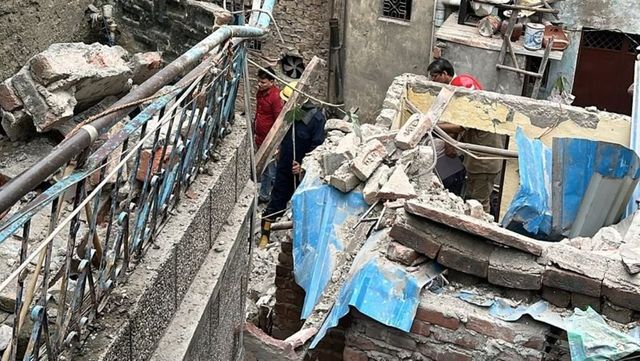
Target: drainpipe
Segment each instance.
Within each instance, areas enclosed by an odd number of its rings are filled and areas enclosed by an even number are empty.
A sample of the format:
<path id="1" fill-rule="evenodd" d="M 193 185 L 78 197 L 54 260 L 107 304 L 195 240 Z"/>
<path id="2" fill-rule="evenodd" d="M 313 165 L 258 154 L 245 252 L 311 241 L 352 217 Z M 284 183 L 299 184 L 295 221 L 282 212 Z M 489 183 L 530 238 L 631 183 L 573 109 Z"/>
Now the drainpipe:
<path id="1" fill-rule="evenodd" d="M 329 80 L 329 98 L 331 103 L 338 104 L 342 104 L 343 93 L 342 92 L 342 81 L 340 61 L 340 55 L 342 47 L 340 40 L 340 35 L 339 20 L 336 18 L 332 18 L 329 23 L 330 25 L 330 45 L 329 68 L 330 75 Z"/>
<path id="2" fill-rule="evenodd" d="M 74 135 L 54 148 L 51 153 L 43 158 L 34 165 L 2 187 L 0 191 L 0 214 L 11 207 L 24 196 L 46 180 L 68 162 L 87 148 L 101 135 L 109 131 L 111 127 L 129 113 L 134 106 L 130 106 L 122 110 L 110 114 L 100 118 L 78 130 Z M 217 30 L 121 99 L 111 107 L 115 108 L 153 95 L 164 86 L 173 82 L 188 70 L 199 64 L 203 56 L 232 37 L 245 37 L 250 38 L 264 36 L 266 32 L 265 28 L 261 28 L 246 26 L 222 26 Z M 266 14 L 259 19 L 259 24 L 269 23 L 269 18 Z M 268 3 L 274 4 L 276 0 L 265 0 L 265 8 Z"/>

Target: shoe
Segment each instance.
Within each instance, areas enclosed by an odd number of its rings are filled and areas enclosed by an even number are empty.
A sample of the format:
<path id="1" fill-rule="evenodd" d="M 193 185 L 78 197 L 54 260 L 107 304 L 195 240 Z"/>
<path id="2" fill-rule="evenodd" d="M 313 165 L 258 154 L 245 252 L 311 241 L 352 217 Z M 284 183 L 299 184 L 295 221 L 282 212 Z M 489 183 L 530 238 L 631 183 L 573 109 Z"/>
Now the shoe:
<path id="1" fill-rule="evenodd" d="M 260 249 L 265 249 L 270 241 L 270 238 L 271 220 L 263 219 L 261 223 L 261 228 L 262 232 L 258 245 Z"/>

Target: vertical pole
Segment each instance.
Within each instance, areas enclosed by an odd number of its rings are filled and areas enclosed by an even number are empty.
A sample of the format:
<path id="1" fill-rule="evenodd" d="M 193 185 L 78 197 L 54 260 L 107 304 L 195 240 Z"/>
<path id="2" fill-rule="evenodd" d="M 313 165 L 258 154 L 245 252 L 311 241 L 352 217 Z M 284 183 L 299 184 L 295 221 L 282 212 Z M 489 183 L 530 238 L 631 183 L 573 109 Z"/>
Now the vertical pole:
<path id="1" fill-rule="evenodd" d="M 634 150 L 640 156 L 640 54 L 635 61 L 635 72 L 633 88 L 633 101 L 632 116 L 630 138 L 630 148 Z M 629 204 L 627 207 L 626 215 L 628 216 L 634 213 L 639 208 L 637 203 L 640 199 L 640 188 L 638 186 L 634 192 Z"/>

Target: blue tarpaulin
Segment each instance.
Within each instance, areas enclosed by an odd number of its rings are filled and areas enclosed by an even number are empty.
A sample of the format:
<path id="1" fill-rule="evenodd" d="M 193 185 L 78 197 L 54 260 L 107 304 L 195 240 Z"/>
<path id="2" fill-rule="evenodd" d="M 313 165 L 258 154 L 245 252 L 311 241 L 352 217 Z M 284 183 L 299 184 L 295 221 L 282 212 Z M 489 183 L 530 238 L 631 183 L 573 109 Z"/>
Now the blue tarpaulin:
<path id="1" fill-rule="evenodd" d="M 310 347 L 314 348 L 325 335 L 328 329 L 336 326 L 341 318 L 349 312 L 349 306 L 354 306 L 362 313 L 383 324 L 408 332 L 410 331 L 419 303 L 421 290 L 428 281 L 434 278 L 440 271 L 440 267 L 434 262 L 424 264 L 414 272 L 408 272 L 406 267 L 388 260 L 379 252 L 382 244 L 388 244 L 384 241 L 389 231 L 381 231 L 371 236 L 360 251 L 352 264 L 348 279 L 340 290 L 334 305 L 313 341 Z"/>
<path id="2" fill-rule="evenodd" d="M 551 233 L 551 191 L 552 155 L 551 150 L 540 141 L 527 138 L 522 129 L 518 128 L 516 132 L 516 141 L 519 157 L 519 164 L 520 186 L 503 219 L 503 223 L 506 228 L 538 238 L 543 238 Z"/>
<path id="3" fill-rule="evenodd" d="M 308 173 L 296 191 L 292 199 L 293 221 L 293 246 L 294 274 L 296 282 L 305 290 L 305 298 L 301 318 L 306 319 L 310 314 L 330 280 L 335 268 L 336 257 L 339 253 L 344 251 L 345 240 L 340 231 L 348 217 L 357 218 L 368 209 L 361 192 L 342 193 L 330 186 L 323 184 L 319 178 Z"/>

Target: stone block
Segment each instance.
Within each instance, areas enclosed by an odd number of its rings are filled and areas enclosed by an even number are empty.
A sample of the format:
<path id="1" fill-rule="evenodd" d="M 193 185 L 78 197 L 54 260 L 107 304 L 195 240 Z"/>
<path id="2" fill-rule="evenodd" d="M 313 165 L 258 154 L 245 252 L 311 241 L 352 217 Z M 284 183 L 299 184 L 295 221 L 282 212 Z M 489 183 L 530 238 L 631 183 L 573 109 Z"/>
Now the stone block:
<path id="1" fill-rule="evenodd" d="M 351 161 L 351 169 L 353 172 L 360 180 L 365 181 L 370 177 L 382 162 L 384 158 L 387 155 L 385 146 L 378 140 L 373 140 L 368 142 L 358 150 L 358 155 Z"/>
<path id="2" fill-rule="evenodd" d="M 0 83 L 0 109 L 7 111 L 12 111 L 17 109 L 23 106 L 22 101 L 16 93 L 14 88 L 11 83 L 11 79 L 10 78 Z"/>
<path id="3" fill-rule="evenodd" d="M 163 67 L 162 52 L 146 52 L 144 53 L 137 53 L 132 56 L 127 65 L 132 70 L 132 79 L 134 84 L 141 84 L 155 74 Z"/>
<path id="4" fill-rule="evenodd" d="M 571 302 L 571 293 L 564 290 L 559 289 L 550 287 L 542 286 L 542 297 L 549 302 L 554 305 L 563 308 L 567 308 Z"/>
<path id="5" fill-rule="evenodd" d="M 344 193 L 347 193 L 356 188 L 360 183 L 360 179 L 354 174 L 352 172 L 348 163 L 345 163 L 337 169 L 330 177 L 329 182 L 330 185 Z"/>
<path id="6" fill-rule="evenodd" d="M 621 261 L 615 260 L 609 261 L 609 267 L 602 284 L 602 294 L 611 302 L 616 305 L 632 309 L 636 311 L 640 311 L 640 275 L 629 275 Z"/>
<path id="7" fill-rule="evenodd" d="M 349 122 L 345 120 L 339 119 L 328 119 L 325 124 L 325 132 L 329 132 L 333 130 L 338 130 L 344 133 L 351 133 L 352 131 L 352 123 Z"/>
<path id="8" fill-rule="evenodd" d="M 415 190 L 404 170 L 401 166 L 396 166 L 388 180 L 382 187 L 378 193 L 378 198 L 387 200 L 408 199 L 416 198 L 417 195 Z"/>
<path id="9" fill-rule="evenodd" d="M 589 306 L 597 312 L 601 312 L 601 301 L 599 297 L 593 297 L 576 293 L 571 293 L 571 307 L 586 310 Z"/>
<path id="10" fill-rule="evenodd" d="M 73 116 L 73 112 L 77 102 L 74 96 L 75 88 L 71 88 L 68 90 L 61 90 L 52 92 L 35 82 L 26 68 L 22 68 L 12 79 L 12 84 L 23 102 L 25 112 L 29 114 L 33 119 L 34 124 L 39 132 L 43 132 L 51 128 L 55 123 L 69 119 Z"/>
<path id="11" fill-rule="evenodd" d="M 531 254 L 508 248 L 496 248 L 490 257 L 488 273 L 488 279 L 490 283 L 505 287 L 526 290 L 539 290 L 542 286 L 542 276 L 544 271 L 544 267 L 538 264 L 535 257 Z"/>
<path id="12" fill-rule="evenodd" d="M 31 117 L 22 110 L 15 110 L 11 112 L 0 110 L 1 126 L 8 138 L 12 141 L 27 141 L 34 137 L 37 133 L 35 126 L 33 124 Z"/>
<path id="13" fill-rule="evenodd" d="M 390 173 L 390 169 L 387 165 L 383 164 L 378 167 L 378 168 L 368 180 L 364 187 L 363 192 L 364 199 L 367 204 L 372 205 L 378 200 L 378 193 L 380 189 L 387 181 L 389 177 Z"/>
<path id="14" fill-rule="evenodd" d="M 387 258 L 393 261 L 401 263 L 407 266 L 413 266 L 417 264 L 421 263 L 427 259 L 414 250 L 401 244 L 397 242 L 391 241 L 387 249 Z"/>
<path id="15" fill-rule="evenodd" d="M 601 314 L 611 320 L 619 323 L 626 324 L 632 322 L 633 318 L 633 310 L 623 307 L 618 306 L 608 301 L 604 301 L 602 307 Z"/>
<path id="16" fill-rule="evenodd" d="M 600 297 L 602 285 L 602 281 L 587 277 L 577 273 L 556 268 L 552 266 L 547 266 L 543 276 L 543 285 L 546 286 L 559 289 L 570 292 L 579 293 L 594 297 Z"/>

